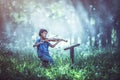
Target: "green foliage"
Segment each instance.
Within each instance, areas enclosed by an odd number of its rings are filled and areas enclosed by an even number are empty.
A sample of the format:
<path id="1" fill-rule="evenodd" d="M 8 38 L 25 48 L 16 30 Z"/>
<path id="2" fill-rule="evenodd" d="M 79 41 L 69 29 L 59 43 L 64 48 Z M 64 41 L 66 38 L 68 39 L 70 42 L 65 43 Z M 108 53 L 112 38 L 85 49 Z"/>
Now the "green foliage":
<path id="1" fill-rule="evenodd" d="M 115 46 L 117 46 L 117 39 L 116 30 L 114 29 L 112 29 L 111 37 L 112 39 L 111 43 Z"/>
<path id="2" fill-rule="evenodd" d="M 105 52 L 101 53 L 100 51 L 96 50 L 94 50 L 92 54 L 88 53 L 86 54 L 91 54 L 86 56 L 82 54 L 86 52 L 83 52 L 81 55 L 78 51 L 77 53 L 76 51 L 75 64 L 72 70 L 70 67 L 70 63 L 69 56 L 68 57 L 60 56 L 59 58 L 58 54 L 54 55 L 52 55 L 55 61 L 55 65 L 53 66 L 49 66 L 46 68 L 42 67 L 41 62 L 37 57 L 32 54 L 26 55 L 24 54 L 26 53 L 15 54 L 11 54 L 1 51 L 0 56 L 0 79 L 3 80 L 40 80 L 117 80 L 119 79 L 120 71 L 120 61 L 119 63 L 120 56 L 118 52 L 111 53 L 109 52 Z M 63 53 L 65 53 L 64 51 Z M 56 51 L 57 53 L 57 50 Z"/>

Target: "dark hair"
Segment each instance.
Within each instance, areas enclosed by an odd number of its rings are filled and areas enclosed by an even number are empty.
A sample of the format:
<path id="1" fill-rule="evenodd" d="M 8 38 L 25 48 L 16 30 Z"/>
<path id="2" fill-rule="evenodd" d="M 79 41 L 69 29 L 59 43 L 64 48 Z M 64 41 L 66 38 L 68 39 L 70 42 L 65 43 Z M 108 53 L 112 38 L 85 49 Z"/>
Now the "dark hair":
<path id="1" fill-rule="evenodd" d="M 40 29 L 39 34 L 40 37 L 41 35 L 41 33 L 45 32 L 49 32 L 45 29 Z"/>

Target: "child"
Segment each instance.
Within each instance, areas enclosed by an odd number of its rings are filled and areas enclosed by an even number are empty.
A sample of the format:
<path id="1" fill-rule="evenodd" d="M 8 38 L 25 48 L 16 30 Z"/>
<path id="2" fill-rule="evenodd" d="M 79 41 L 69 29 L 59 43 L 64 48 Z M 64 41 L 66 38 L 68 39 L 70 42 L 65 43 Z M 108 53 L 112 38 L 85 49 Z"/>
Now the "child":
<path id="1" fill-rule="evenodd" d="M 40 29 L 39 34 L 40 38 L 36 40 L 35 45 L 34 43 L 33 47 L 37 47 L 37 52 L 38 56 L 42 62 L 42 65 L 45 66 L 46 66 L 46 63 L 50 63 L 48 64 L 53 65 L 54 63 L 53 59 L 52 58 L 49 53 L 49 49 L 48 51 L 49 46 L 53 48 L 62 40 L 57 40 L 55 44 L 51 45 L 53 44 L 50 44 L 46 37 L 46 36 L 48 32 L 46 29 Z"/>

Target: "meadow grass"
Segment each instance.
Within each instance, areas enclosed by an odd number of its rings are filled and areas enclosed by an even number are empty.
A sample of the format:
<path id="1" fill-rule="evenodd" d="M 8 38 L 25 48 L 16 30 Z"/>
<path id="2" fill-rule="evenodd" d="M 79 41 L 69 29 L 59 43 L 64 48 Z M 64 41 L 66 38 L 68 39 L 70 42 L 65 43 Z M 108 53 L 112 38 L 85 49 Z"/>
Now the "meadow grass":
<path id="1" fill-rule="evenodd" d="M 96 50 L 91 50 L 90 52 L 84 51 L 75 50 L 75 63 L 73 69 L 71 69 L 70 64 L 70 60 L 69 55 L 62 55 L 62 53 L 65 54 L 69 54 L 65 52 L 61 52 L 61 55 L 58 55 L 58 51 L 54 51 L 54 54 L 50 55 L 54 58 L 55 64 L 54 66 L 49 66 L 46 68 L 43 67 L 40 60 L 39 59 L 36 54 L 37 53 L 30 53 L 28 54 L 20 52 L 12 54 L 12 52 L 5 52 L 1 51 L 0 54 L 0 80 L 118 80 L 120 79 L 119 74 L 120 76 L 120 56 L 119 51 L 115 51 L 111 52 L 113 50 L 109 51 L 103 50 L 102 49 L 100 50 L 94 49 Z"/>

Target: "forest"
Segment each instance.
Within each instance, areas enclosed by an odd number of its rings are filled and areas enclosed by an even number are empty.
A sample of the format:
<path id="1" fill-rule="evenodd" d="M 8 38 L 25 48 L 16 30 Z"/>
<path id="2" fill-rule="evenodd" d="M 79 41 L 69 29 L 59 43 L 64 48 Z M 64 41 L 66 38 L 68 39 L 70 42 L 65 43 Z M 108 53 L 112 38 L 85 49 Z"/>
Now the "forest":
<path id="1" fill-rule="evenodd" d="M 119 80 L 120 70 L 120 4 L 120 0 L 30 0 L 32 1 L 26 0 L 0 0 L 0 80 Z M 38 58 L 36 50 L 33 45 L 38 37 L 39 39 L 39 31 L 42 27 L 48 30 L 48 37 L 62 38 L 69 41 L 67 43 L 61 42 L 54 48 L 49 48 L 50 54 L 55 61 L 55 65 L 51 66 L 43 67 L 40 59 Z M 81 44 L 76 47 L 72 51 L 63 49 L 71 46 L 77 44 Z M 71 66 L 72 63 L 70 55 L 71 51 L 74 53 L 74 63 L 72 67 Z M 55 42 L 50 42 L 53 44 Z"/>

